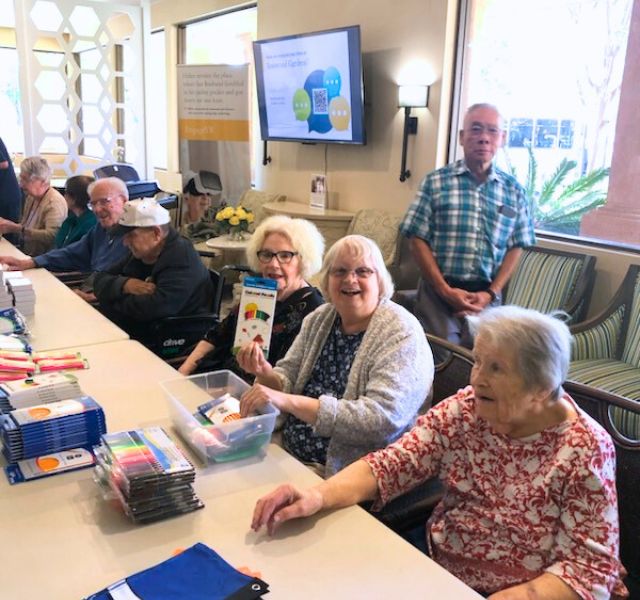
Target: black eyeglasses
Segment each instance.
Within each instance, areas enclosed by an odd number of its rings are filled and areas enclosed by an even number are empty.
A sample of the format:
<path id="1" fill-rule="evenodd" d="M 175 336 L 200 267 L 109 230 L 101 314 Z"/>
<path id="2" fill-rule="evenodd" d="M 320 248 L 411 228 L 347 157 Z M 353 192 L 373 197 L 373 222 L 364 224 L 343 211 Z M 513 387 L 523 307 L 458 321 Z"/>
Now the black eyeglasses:
<path id="1" fill-rule="evenodd" d="M 298 255 L 298 252 L 288 251 L 282 251 L 274 252 L 267 250 L 261 250 L 257 252 L 257 256 L 260 262 L 264 264 L 270 263 L 275 256 L 279 264 L 289 264 L 292 260 L 294 256 Z"/>

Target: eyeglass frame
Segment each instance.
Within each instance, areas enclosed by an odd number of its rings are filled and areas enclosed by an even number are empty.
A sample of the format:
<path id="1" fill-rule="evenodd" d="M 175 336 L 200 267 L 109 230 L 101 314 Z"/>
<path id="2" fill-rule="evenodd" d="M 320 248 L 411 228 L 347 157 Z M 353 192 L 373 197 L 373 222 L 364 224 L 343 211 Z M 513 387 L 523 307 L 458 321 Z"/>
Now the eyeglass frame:
<path id="1" fill-rule="evenodd" d="M 90 200 L 87 204 L 87 208 L 93 212 L 97 207 L 109 207 L 112 205 L 114 198 L 118 197 L 119 193 L 114 195 L 101 198 L 96 199 L 98 200 Z"/>
<path id="2" fill-rule="evenodd" d="M 478 137 L 486 133 L 489 137 L 496 138 L 503 134 L 503 130 L 499 127 L 487 126 L 477 123 L 473 123 L 470 127 L 465 130 L 470 136 L 474 137 Z"/>
<path id="3" fill-rule="evenodd" d="M 329 269 L 329 275 L 337 279 L 344 279 L 349 276 L 353 273 L 357 279 L 368 279 L 378 271 L 370 267 L 363 266 L 352 269 L 348 269 L 341 267 L 337 267 Z"/>
<path id="4" fill-rule="evenodd" d="M 299 256 L 299 252 L 295 251 L 288 251 L 284 250 L 276 252 L 273 252 L 269 250 L 260 250 L 255 253 L 260 263 L 266 265 L 270 263 L 273 260 L 274 256 L 279 264 L 290 264 L 295 256 Z M 260 254 L 265 255 L 269 255 L 268 260 L 263 259 Z M 281 255 L 285 255 L 287 260 L 283 260 Z"/>

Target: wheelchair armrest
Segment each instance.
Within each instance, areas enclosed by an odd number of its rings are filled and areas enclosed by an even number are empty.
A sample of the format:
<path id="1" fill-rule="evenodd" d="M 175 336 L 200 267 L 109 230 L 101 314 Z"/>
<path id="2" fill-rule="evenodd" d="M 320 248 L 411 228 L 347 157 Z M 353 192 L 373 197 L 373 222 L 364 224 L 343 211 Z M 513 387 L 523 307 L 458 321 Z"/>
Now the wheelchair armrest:
<path id="1" fill-rule="evenodd" d="M 441 481 L 435 477 L 426 481 L 402 495 L 392 500 L 378 512 L 371 512 L 372 515 L 388 527 L 397 533 L 407 532 L 420 525 L 424 525 L 432 511 L 442 498 L 443 494 L 443 487 Z M 368 506 L 362 507 L 368 510 Z"/>
<path id="2" fill-rule="evenodd" d="M 92 274 L 91 272 L 51 272 L 56 278 L 69 287 L 78 287 L 82 285 Z"/>

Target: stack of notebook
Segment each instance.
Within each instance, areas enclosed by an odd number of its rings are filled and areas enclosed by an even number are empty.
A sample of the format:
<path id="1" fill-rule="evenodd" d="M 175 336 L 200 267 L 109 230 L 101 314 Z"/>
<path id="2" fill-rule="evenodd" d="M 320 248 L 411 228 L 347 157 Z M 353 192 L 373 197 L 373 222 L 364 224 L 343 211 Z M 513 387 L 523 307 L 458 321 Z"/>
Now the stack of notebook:
<path id="1" fill-rule="evenodd" d="M 25 316 L 33 315 L 35 311 L 35 292 L 31 280 L 24 277 L 19 278 L 15 277 L 8 280 L 8 286 L 13 296 L 15 309 Z"/>
<path id="2" fill-rule="evenodd" d="M 7 309 L 13 307 L 13 297 L 6 284 L 4 276 L 0 282 L 0 310 Z"/>
<path id="3" fill-rule="evenodd" d="M 96 479 L 106 493 L 106 497 L 115 498 L 123 510 L 136 523 L 147 523 L 196 510 L 204 506 L 193 490 L 192 485 L 195 479 L 195 469 L 160 426 L 135 430 L 102 435 L 102 444 L 94 449 L 97 461 L 96 470 Z"/>
<path id="4" fill-rule="evenodd" d="M 0 439 L 2 443 L 2 452 L 9 464 L 26 459 L 34 458 L 68 449 L 83 448 L 89 450 L 100 441 L 100 436 L 106 432 L 106 423 L 103 410 L 92 397 L 85 396 L 75 399 L 70 399 L 18 409 L 6 414 L 0 415 Z"/>
<path id="5" fill-rule="evenodd" d="M 0 412 L 4 413 L 17 409 L 75 398 L 82 396 L 82 392 L 77 379 L 73 374 L 53 372 L 35 375 L 31 377 L 14 381 L 7 381 L 0 383 Z"/>

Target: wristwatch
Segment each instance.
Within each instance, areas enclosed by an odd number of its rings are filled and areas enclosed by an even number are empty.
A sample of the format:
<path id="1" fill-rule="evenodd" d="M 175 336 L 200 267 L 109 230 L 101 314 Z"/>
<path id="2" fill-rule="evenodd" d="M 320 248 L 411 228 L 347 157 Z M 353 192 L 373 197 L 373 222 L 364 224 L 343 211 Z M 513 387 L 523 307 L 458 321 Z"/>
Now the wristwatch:
<path id="1" fill-rule="evenodd" d="M 490 297 L 492 302 L 496 301 L 497 297 L 497 295 L 495 291 L 491 288 L 489 287 L 485 290 L 484 290 Z"/>

